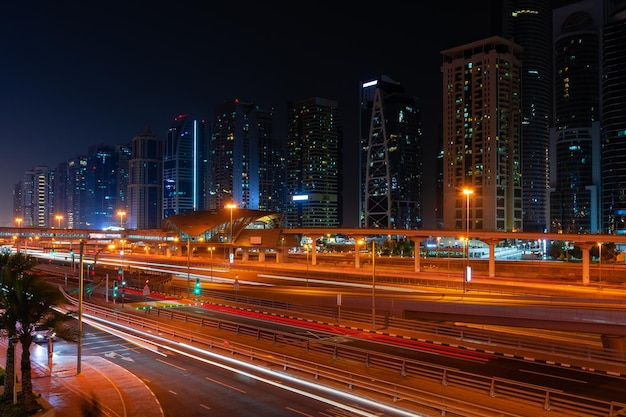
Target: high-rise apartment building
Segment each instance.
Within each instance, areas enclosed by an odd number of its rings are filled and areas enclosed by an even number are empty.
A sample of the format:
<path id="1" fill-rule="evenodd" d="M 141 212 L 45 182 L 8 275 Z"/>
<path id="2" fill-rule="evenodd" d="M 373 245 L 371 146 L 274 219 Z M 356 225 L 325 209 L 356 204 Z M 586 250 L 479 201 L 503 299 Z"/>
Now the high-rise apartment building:
<path id="1" fill-rule="evenodd" d="M 211 174 L 208 199 L 210 209 L 221 209 L 232 202 L 239 207 L 257 210 L 280 211 L 284 201 L 284 155 L 282 147 L 273 135 L 273 113 L 262 109 L 256 104 L 235 99 L 216 106 L 214 112 L 213 126 L 210 143 L 210 156 Z"/>
<path id="2" fill-rule="evenodd" d="M 68 199 L 65 203 L 65 211 L 60 214 L 66 216 L 65 221 L 68 228 L 88 228 L 86 216 L 87 182 L 87 156 L 77 156 L 67 161 L 67 172 L 62 178 L 67 179 L 66 189 L 66 193 L 62 194 Z"/>
<path id="3" fill-rule="evenodd" d="M 119 210 L 128 211 L 126 199 L 128 176 L 128 162 L 130 155 L 130 149 L 126 146 L 93 145 L 89 147 L 87 159 L 87 169 L 85 173 L 86 193 L 85 204 L 81 206 L 82 215 L 85 219 L 85 227 L 100 230 L 119 227 L 121 221 L 117 215 Z"/>
<path id="4" fill-rule="evenodd" d="M 521 60 L 521 48 L 512 41 L 496 36 L 443 51 L 443 138 L 444 142 L 443 175 L 444 228 L 501 231 L 516 231 L 522 229 L 522 191 L 520 162 L 521 156 Z M 464 194 L 463 189 L 472 190 L 472 194 Z"/>
<path id="5" fill-rule="evenodd" d="M 609 2 L 608 17 L 603 30 L 602 65 L 602 155 L 601 159 L 602 195 L 601 201 L 602 209 L 602 232 L 626 234 L 626 52 L 626 3 L 622 1 Z"/>
<path id="6" fill-rule="evenodd" d="M 15 214 L 22 219 L 21 226 L 40 227 L 51 227 L 54 223 L 54 196 L 53 191 L 54 175 L 54 171 L 45 166 L 39 166 L 32 169 L 25 171 L 23 178 L 16 187 L 21 191 L 14 193 L 20 196 L 15 201 L 18 206 L 14 208 Z"/>
<path id="7" fill-rule="evenodd" d="M 287 227 L 337 227 L 341 224 L 339 177 L 339 151 L 341 147 L 340 131 L 338 125 L 338 103 L 332 100 L 315 97 L 288 104 L 287 157 L 287 198 L 285 220 Z"/>
<path id="8" fill-rule="evenodd" d="M 148 126 L 144 133 L 133 138 L 131 142 L 131 158 L 129 162 L 128 207 L 127 219 L 129 229 L 160 229 L 162 217 L 163 159 L 163 141 L 154 134 Z"/>
<path id="9" fill-rule="evenodd" d="M 603 8 L 600 1 L 585 0 L 557 9 L 553 12 L 554 35 L 554 121 L 551 144 L 551 183 L 553 190 L 551 197 L 551 230 L 572 233 L 597 233 L 600 227 L 601 160 L 600 135 L 601 96 L 600 92 Z"/>
<path id="10" fill-rule="evenodd" d="M 362 83 L 360 102 L 361 111 L 360 120 L 361 162 L 360 166 L 361 198 L 361 226 L 366 227 L 376 227 L 406 229 L 420 228 L 422 224 L 422 166 L 421 115 L 417 98 L 406 94 L 402 86 L 387 76 L 383 76 L 378 79 Z"/>
<path id="11" fill-rule="evenodd" d="M 551 43 L 552 13 L 551 2 L 546 0 L 504 0 L 501 5 L 503 9 L 503 16 L 501 36 L 511 40 L 522 47 L 521 58 L 522 63 L 521 78 L 521 152 L 523 227 L 524 231 L 546 231 L 549 223 L 549 195 L 550 181 L 549 158 L 552 92 L 552 55 Z"/>
<path id="12" fill-rule="evenodd" d="M 204 194 L 206 178 L 206 155 L 208 142 L 206 136 L 205 121 L 183 114 L 176 117 L 168 131 L 165 145 L 163 163 L 163 217 L 204 209 L 205 198 Z"/>

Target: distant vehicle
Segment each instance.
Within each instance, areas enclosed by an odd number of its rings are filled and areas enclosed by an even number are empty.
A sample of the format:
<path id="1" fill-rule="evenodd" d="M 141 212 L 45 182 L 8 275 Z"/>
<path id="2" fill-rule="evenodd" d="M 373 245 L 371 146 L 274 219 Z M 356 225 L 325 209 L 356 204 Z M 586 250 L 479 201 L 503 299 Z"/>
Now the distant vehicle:
<path id="1" fill-rule="evenodd" d="M 51 340 L 56 340 L 56 333 L 51 329 L 47 328 L 40 324 L 36 324 L 31 334 L 35 343 L 45 343 Z"/>

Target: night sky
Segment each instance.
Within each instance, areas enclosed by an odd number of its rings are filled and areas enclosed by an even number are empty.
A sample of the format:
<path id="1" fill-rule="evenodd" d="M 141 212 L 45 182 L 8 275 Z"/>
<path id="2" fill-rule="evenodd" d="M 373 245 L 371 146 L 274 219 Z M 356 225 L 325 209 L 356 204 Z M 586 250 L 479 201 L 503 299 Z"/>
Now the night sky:
<path id="1" fill-rule="evenodd" d="M 214 105 L 236 98 L 275 111 L 275 124 L 285 123 L 287 102 L 317 96 L 339 101 L 340 121 L 346 136 L 345 158 L 357 157 L 356 127 L 359 83 L 384 73 L 404 85 L 406 92 L 419 98 L 424 121 L 423 130 L 427 156 L 425 167 L 428 171 L 439 147 L 437 130 L 441 119 L 441 50 L 490 36 L 488 1 L 380 2 L 375 9 L 335 9 L 340 2 L 283 3 L 241 1 L 233 2 L 206 1 L 148 2 L 138 6 L 135 2 L 5 2 L 0 11 L 1 84 L 0 103 L 0 226 L 12 226 L 12 189 L 27 170 L 43 164 L 52 168 L 76 155 L 86 154 L 89 145 L 126 143 L 149 127 L 163 140 L 174 116 L 185 113 L 211 119 Z M 348 190 L 356 190 L 356 176 L 347 172 Z M 425 178 L 432 181 L 435 176 L 425 171 Z M 349 201 L 358 198 L 348 194 Z"/>

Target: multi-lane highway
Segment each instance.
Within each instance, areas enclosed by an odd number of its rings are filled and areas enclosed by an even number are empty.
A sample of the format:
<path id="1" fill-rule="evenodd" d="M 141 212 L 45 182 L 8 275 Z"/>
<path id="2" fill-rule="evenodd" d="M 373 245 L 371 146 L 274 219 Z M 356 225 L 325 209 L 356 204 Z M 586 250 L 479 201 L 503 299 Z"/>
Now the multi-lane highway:
<path id="1" fill-rule="evenodd" d="M 618 403 L 625 396 L 621 386 L 624 378 L 620 375 L 593 372 L 587 369 L 576 369 L 558 364 L 530 362 L 522 358 L 511 358 L 490 354 L 469 353 L 467 349 L 445 348 L 437 344 L 418 342 L 383 335 L 380 331 L 375 333 L 359 331 L 341 335 L 341 344 L 347 346 L 375 351 L 381 349 L 388 354 L 426 363 L 430 363 L 443 369 L 452 369 L 472 375 L 480 375 L 491 378 L 517 381 L 542 387 L 555 392 L 565 392 L 583 398 L 591 398 L 601 401 Z M 139 267 L 161 269 L 179 268 L 178 273 L 180 277 L 171 284 L 171 289 L 184 292 L 188 273 L 193 281 L 197 277 L 201 277 L 206 294 L 212 291 L 227 293 L 235 297 L 242 297 L 250 293 L 279 295 L 294 298 L 292 288 L 309 297 L 316 297 L 325 292 L 320 288 L 330 286 L 329 282 L 301 274 L 278 275 L 241 269 L 228 271 L 213 267 L 209 277 L 206 268 L 192 267 L 191 271 L 175 265 L 140 265 L 142 261 L 137 260 L 133 268 Z M 295 331 L 310 333 L 312 337 L 317 338 L 326 331 L 320 328 L 318 323 L 313 329 L 307 326 L 308 321 L 302 322 L 267 321 L 265 316 L 259 317 L 242 314 L 243 310 L 237 310 L 236 321 L 261 327 L 257 320 L 264 318 L 262 327 L 269 328 L 289 326 L 299 330 Z M 233 315 L 232 311 L 217 310 L 213 308 L 204 308 L 200 310 L 196 306 L 192 314 L 225 315 Z M 239 279 L 241 287 L 238 294 L 234 293 L 232 283 L 235 278 Z M 355 293 L 367 291 L 358 289 L 366 284 L 350 284 Z M 386 290 L 381 286 L 379 294 L 382 300 L 386 293 L 393 294 L 392 290 Z M 337 334 L 327 329 L 329 334 L 336 339 Z M 285 288 L 287 282 L 291 288 Z M 237 304 L 243 300 L 238 298 Z M 102 259 L 103 264 L 108 260 Z M 412 292 L 418 291 L 413 287 Z"/>

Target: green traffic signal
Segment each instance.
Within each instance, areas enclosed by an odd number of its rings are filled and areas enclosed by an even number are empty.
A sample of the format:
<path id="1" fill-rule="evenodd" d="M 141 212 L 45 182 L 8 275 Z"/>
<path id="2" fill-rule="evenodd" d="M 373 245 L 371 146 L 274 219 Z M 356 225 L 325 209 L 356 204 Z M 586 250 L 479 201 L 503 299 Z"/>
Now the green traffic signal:
<path id="1" fill-rule="evenodd" d="M 200 280 L 198 279 L 196 279 L 194 291 L 195 296 L 196 295 L 200 295 L 201 291 Z"/>

